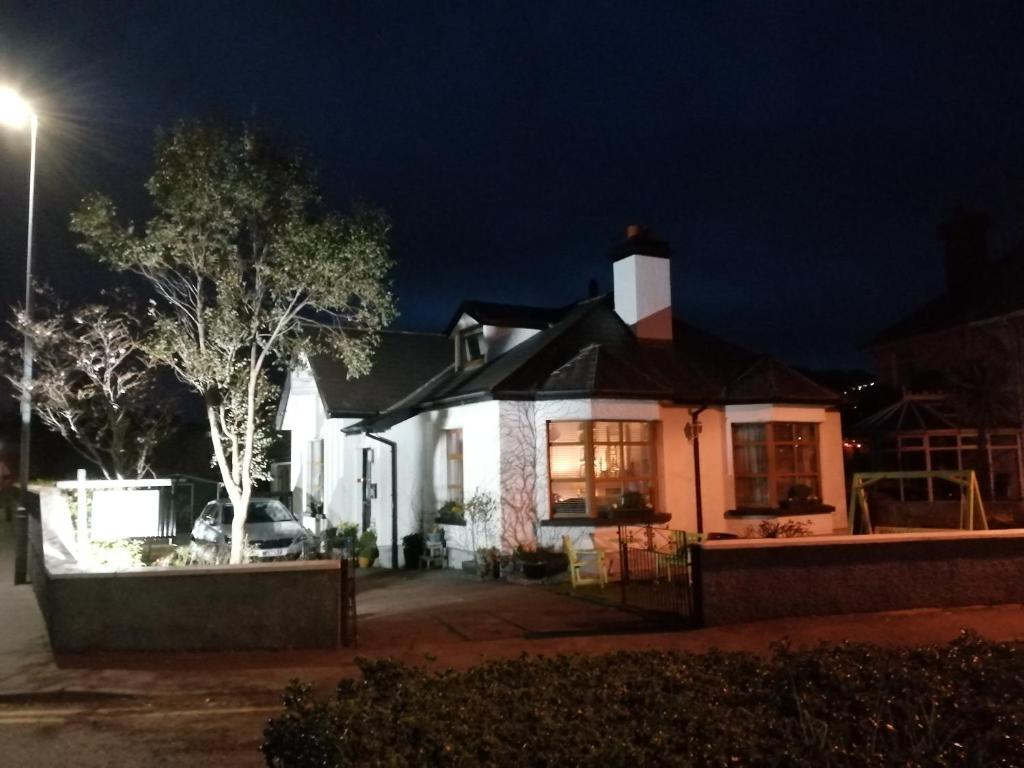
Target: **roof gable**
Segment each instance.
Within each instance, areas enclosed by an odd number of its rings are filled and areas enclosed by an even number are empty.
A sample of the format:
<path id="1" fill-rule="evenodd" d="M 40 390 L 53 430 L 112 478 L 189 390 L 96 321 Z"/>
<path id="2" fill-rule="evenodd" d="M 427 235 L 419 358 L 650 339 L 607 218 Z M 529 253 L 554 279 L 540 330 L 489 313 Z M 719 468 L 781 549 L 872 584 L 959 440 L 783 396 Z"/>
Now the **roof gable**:
<path id="1" fill-rule="evenodd" d="M 445 334 L 450 335 L 464 314 L 470 316 L 481 325 L 516 328 L 544 329 L 558 322 L 567 312 L 567 308 L 547 308 L 468 300 L 461 304 L 446 327 Z"/>
<path id="2" fill-rule="evenodd" d="M 349 378 L 347 368 L 341 360 L 325 355 L 312 356 L 309 361 L 320 397 L 329 417 L 352 417 L 363 418 L 382 412 L 451 365 L 451 350 L 449 338 L 439 334 L 386 331 L 379 334 L 379 343 L 373 357 L 370 371 L 362 377 Z"/>

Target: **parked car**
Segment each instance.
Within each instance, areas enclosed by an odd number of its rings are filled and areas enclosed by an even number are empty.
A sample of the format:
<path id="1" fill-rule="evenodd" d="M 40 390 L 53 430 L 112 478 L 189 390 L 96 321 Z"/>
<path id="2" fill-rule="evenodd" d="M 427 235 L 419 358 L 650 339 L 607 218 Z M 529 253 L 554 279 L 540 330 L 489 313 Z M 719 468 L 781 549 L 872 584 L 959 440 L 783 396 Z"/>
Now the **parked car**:
<path id="1" fill-rule="evenodd" d="M 314 550 L 315 536 L 303 526 L 280 501 L 270 498 L 252 498 L 249 504 L 245 530 L 250 556 L 255 560 L 294 559 L 308 557 Z M 207 503 L 194 525 L 191 536 L 194 545 L 210 547 L 215 550 L 227 549 L 231 543 L 231 526 L 233 518 L 233 504 L 227 500 L 218 500 Z"/>

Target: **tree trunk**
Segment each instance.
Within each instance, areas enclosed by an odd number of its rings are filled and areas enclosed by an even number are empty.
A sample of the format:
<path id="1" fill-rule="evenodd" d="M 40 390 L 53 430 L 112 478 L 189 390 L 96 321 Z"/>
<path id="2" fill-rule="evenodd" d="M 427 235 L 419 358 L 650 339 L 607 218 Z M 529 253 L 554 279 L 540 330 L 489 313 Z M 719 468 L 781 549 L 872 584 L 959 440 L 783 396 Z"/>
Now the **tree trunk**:
<path id="1" fill-rule="evenodd" d="M 251 495 L 251 485 L 241 489 L 240 493 L 233 495 L 229 493 L 234 509 L 231 531 L 231 545 L 230 564 L 241 564 L 243 559 L 245 540 L 245 525 L 247 518 L 248 505 Z"/>
<path id="2" fill-rule="evenodd" d="M 224 451 L 219 417 L 216 406 L 207 402 L 207 413 L 215 459 L 221 474 L 222 480 L 233 507 L 233 515 L 231 531 L 231 545 L 230 564 L 238 564 L 242 563 L 245 529 L 249 501 L 251 496 L 252 484 L 246 472 L 246 482 L 235 481 L 241 474 L 236 462 L 229 463 Z M 237 438 L 232 443 L 237 446 Z"/>

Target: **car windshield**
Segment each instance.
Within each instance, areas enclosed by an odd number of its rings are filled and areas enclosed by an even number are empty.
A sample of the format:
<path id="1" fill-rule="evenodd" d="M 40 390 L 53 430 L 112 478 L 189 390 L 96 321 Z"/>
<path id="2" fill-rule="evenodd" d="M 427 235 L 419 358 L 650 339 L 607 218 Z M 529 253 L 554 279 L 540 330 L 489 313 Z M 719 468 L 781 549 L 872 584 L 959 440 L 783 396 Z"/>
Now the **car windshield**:
<path id="1" fill-rule="evenodd" d="M 293 521 L 293 516 L 281 502 L 274 500 L 250 501 L 246 523 L 275 523 Z M 222 524 L 230 524 L 233 519 L 233 506 L 229 503 L 224 503 Z"/>

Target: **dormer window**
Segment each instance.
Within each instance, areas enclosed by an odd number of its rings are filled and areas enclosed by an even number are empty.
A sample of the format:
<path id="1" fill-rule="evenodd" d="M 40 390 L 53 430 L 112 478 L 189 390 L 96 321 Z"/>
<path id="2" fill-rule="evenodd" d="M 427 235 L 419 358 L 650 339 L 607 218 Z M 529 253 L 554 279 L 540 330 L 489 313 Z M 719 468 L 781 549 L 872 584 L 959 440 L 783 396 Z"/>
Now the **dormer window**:
<path id="1" fill-rule="evenodd" d="M 484 359 L 484 344 L 483 329 L 480 325 L 475 327 L 466 329 L 460 332 L 461 349 L 460 350 L 462 368 L 472 367 L 483 363 Z"/>

